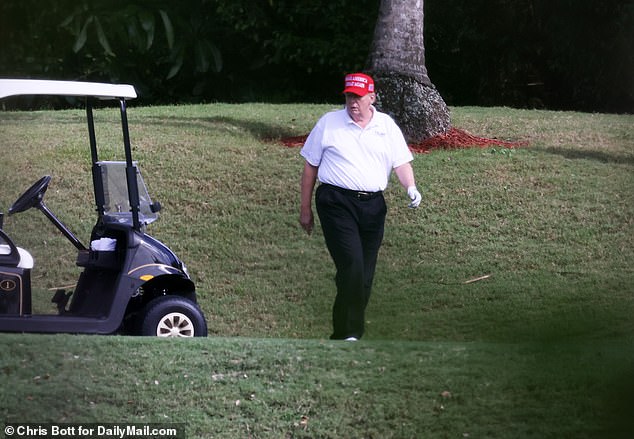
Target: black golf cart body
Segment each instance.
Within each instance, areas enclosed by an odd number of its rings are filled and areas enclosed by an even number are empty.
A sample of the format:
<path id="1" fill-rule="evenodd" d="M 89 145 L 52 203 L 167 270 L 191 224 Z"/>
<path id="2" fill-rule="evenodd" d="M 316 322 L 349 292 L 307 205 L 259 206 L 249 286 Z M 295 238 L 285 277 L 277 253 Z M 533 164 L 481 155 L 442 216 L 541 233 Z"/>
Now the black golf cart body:
<path id="1" fill-rule="evenodd" d="M 29 252 L 17 246 L 3 229 L 3 214 L 0 213 L 0 332 L 76 333 L 111 334 L 118 333 L 163 336 L 207 336 L 207 325 L 203 314 L 197 303 L 195 286 L 182 262 L 168 247 L 145 232 L 147 225 L 157 219 L 160 205 L 151 201 L 137 165 L 133 160 L 127 121 L 126 100 L 136 98 L 134 86 L 63 81 L 21 80 L 0 80 L 0 99 L 20 95 L 59 95 L 85 98 L 97 219 L 91 233 L 89 246 L 85 246 L 44 204 L 43 197 L 51 180 L 51 176 L 44 176 L 19 197 L 9 210 L 9 216 L 36 206 L 77 249 L 77 264 L 82 270 L 73 291 L 57 290 L 52 298 L 59 312 L 52 314 L 31 314 L 31 271 L 37 269 Z M 99 161 L 92 106 L 96 100 L 111 100 L 119 102 L 125 161 Z"/>

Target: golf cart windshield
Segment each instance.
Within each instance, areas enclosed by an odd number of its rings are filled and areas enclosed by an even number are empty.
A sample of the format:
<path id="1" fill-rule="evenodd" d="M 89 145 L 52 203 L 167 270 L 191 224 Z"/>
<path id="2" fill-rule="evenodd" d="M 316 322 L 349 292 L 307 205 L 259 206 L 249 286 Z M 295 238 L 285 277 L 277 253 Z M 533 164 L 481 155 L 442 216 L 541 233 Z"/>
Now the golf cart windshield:
<path id="1" fill-rule="evenodd" d="M 113 222 L 132 225 L 133 221 L 129 199 L 128 188 L 126 177 L 126 161 L 101 161 L 96 163 L 100 170 L 103 184 L 104 198 L 104 220 L 107 222 Z M 151 200 L 144 182 L 139 170 L 136 162 L 133 163 L 136 170 L 137 181 L 139 196 L 139 222 L 146 225 L 158 220 L 158 214 Z"/>

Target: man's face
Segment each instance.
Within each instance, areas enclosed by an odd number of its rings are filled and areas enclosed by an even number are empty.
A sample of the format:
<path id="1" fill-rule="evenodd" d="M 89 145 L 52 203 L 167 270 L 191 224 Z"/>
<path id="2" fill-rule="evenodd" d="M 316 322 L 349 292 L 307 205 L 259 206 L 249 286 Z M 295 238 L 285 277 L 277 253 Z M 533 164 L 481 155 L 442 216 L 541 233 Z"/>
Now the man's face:
<path id="1" fill-rule="evenodd" d="M 345 93 L 346 103 L 346 108 L 352 119 L 356 121 L 359 119 L 366 118 L 371 115 L 371 111 L 370 107 L 375 101 L 375 93 L 369 93 L 364 96 L 359 96 L 353 93 Z"/>

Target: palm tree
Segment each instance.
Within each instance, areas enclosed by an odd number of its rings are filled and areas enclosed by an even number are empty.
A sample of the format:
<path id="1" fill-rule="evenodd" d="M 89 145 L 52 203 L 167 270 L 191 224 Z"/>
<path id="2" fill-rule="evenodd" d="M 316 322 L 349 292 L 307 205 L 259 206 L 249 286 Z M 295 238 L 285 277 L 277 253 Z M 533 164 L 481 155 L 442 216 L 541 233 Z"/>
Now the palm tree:
<path id="1" fill-rule="evenodd" d="M 426 69 L 423 30 L 423 0 L 381 0 L 379 14 L 375 28 L 373 41 L 366 68 L 374 78 L 377 86 L 377 106 L 396 120 L 409 142 L 418 142 L 448 130 L 450 126 L 449 111 L 444 101 L 430 80 Z"/>

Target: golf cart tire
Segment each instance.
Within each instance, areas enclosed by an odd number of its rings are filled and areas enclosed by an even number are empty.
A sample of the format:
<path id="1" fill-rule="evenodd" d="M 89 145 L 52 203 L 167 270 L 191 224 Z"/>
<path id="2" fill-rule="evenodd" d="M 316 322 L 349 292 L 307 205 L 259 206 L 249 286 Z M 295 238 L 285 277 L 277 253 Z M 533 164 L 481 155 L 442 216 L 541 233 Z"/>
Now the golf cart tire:
<path id="1" fill-rule="evenodd" d="M 140 335 L 145 336 L 170 337 L 203 337 L 207 336 L 207 328 L 206 321 L 202 312 L 196 303 L 186 298 L 179 296 L 172 295 L 158 297 L 147 304 L 141 316 Z"/>

